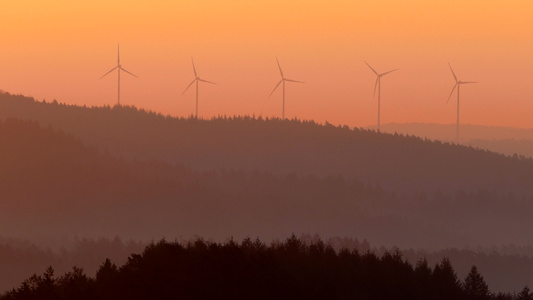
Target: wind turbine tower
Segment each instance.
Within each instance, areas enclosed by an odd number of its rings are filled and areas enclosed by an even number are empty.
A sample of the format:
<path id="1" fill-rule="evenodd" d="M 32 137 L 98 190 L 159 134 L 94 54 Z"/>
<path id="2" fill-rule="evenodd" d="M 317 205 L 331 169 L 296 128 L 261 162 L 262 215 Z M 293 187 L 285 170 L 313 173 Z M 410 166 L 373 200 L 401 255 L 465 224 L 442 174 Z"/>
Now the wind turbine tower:
<path id="1" fill-rule="evenodd" d="M 270 97 L 278 87 L 281 83 L 282 85 L 283 102 L 282 111 L 282 120 L 286 119 L 285 118 L 285 82 L 289 82 L 304 83 L 304 82 L 294 80 L 285 78 L 282 70 L 279 63 L 278 59 L 276 57 L 276 59 L 281 76 L 281 80 L 280 80 L 272 91 L 269 96 Z"/>
<path id="2" fill-rule="evenodd" d="M 463 84 L 467 84 L 478 83 L 476 82 L 471 82 L 459 81 L 456 76 L 450 64 L 448 63 L 449 66 L 453 76 L 456 82 L 448 98 L 447 103 L 448 103 L 455 89 L 457 88 L 457 129 L 456 136 L 457 142 L 459 139 L 459 130 L 460 124 L 459 126 L 460 104 L 460 86 Z"/>
<path id="3" fill-rule="evenodd" d="M 195 82 L 196 84 L 196 107 L 195 118 L 198 118 L 198 91 L 199 81 L 204 82 L 212 84 L 216 84 L 216 83 L 202 79 L 197 75 L 197 70 L 196 72 L 194 61 L 192 57 L 191 58 L 195 79 L 187 86 L 187 88 L 183 91 L 182 96 Z"/>
<path id="4" fill-rule="evenodd" d="M 376 88 L 378 92 L 378 111 L 377 130 L 379 133 L 380 129 L 380 98 L 381 92 L 380 94 L 381 84 L 381 77 L 390 73 L 399 69 L 395 69 L 381 74 L 377 72 L 365 61 L 365 62 L 370 69 L 374 72 L 377 77 L 375 83 L 374 92 L 373 97 L 375 97 L 376 92 Z"/>
<path id="5" fill-rule="evenodd" d="M 117 102 L 119 106 L 120 104 L 120 72 L 123 71 L 137 78 L 139 78 L 137 76 L 128 71 L 123 68 L 122 67 L 120 63 L 120 47 L 118 44 L 117 66 L 113 68 L 102 76 L 100 79 L 104 78 L 107 75 L 116 69 L 118 70 L 118 93 Z"/>

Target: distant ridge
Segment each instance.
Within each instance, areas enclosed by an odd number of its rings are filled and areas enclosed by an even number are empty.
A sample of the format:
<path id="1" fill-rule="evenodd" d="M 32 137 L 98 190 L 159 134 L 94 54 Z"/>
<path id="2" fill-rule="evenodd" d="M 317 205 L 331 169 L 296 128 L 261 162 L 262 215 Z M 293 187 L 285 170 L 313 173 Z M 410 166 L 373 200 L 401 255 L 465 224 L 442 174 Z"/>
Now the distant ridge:
<path id="1" fill-rule="evenodd" d="M 461 124 L 461 140 L 476 140 L 481 139 L 485 140 L 524 139 L 533 139 L 533 128 L 527 128 L 529 129 L 500 126 L 472 125 L 473 124 Z M 383 125 L 383 131 L 390 133 L 398 132 L 399 133 L 412 135 L 434 139 L 451 141 L 455 140 L 455 129 L 456 125 L 452 124 L 420 123 L 390 123 Z M 365 127 L 369 129 L 373 129 L 373 127 Z"/>
<path id="2" fill-rule="evenodd" d="M 481 125 L 461 124 L 461 139 L 459 143 L 465 145 L 488 150 L 509 155 L 523 155 L 529 157 L 533 157 L 533 128 L 524 129 L 520 128 L 497 126 L 487 126 Z M 382 131 L 389 133 L 397 133 L 406 135 L 410 135 L 433 140 L 456 142 L 455 135 L 456 125 L 450 124 L 420 123 L 390 123 L 382 126 Z M 369 129 L 373 129 L 373 127 L 365 127 Z"/>

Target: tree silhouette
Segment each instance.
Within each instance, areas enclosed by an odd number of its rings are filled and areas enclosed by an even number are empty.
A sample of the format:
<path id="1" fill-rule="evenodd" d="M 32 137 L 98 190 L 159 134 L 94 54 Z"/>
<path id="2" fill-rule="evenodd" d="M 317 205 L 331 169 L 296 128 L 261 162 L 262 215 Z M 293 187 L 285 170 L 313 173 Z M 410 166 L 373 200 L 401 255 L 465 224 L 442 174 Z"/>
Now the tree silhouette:
<path id="1" fill-rule="evenodd" d="M 466 292 L 469 297 L 469 299 L 478 300 L 490 299 L 490 293 L 488 287 L 483 278 L 479 273 L 475 264 L 471 269 L 465 280 L 464 288 Z"/>
<path id="2" fill-rule="evenodd" d="M 458 278 L 456 273 L 449 259 L 445 257 L 441 260 L 440 264 L 436 265 L 433 271 L 434 291 L 433 295 L 434 299 L 460 299 L 463 293 L 462 292 L 461 283 Z"/>
<path id="3" fill-rule="evenodd" d="M 529 290 L 528 286 L 525 286 L 521 292 L 517 295 L 517 299 L 520 300 L 531 300 L 533 299 L 533 295 L 530 292 L 530 288 Z"/>
<path id="4" fill-rule="evenodd" d="M 424 298 L 428 299 L 431 297 L 432 285 L 432 271 L 428 264 L 427 260 L 425 258 L 418 261 L 414 270 L 414 277 L 420 288 L 418 290 L 418 294 L 420 298 Z"/>

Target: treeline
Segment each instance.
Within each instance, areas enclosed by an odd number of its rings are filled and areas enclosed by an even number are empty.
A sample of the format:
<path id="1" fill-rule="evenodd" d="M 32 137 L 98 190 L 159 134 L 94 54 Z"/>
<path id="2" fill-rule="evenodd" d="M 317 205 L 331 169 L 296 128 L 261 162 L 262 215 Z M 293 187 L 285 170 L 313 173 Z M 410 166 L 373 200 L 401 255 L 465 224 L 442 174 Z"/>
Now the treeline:
<path id="1" fill-rule="evenodd" d="M 145 247 L 147 243 L 131 241 L 123 241 L 117 237 L 112 239 L 103 238 L 93 239 L 89 239 L 85 238 L 68 241 L 64 241 L 66 247 L 61 247 L 57 249 L 52 249 L 48 247 L 38 246 L 34 243 L 25 240 L 10 238 L 0 238 L 0 293 L 9 290 L 33 274 L 42 271 L 48 266 L 52 265 L 57 272 L 64 273 L 70 270 L 73 265 L 82 267 L 86 273 L 94 276 L 100 264 L 106 257 L 111 259 L 115 262 L 122 264 L 126 262 L 127 257 L 132 253 L 140 252 Z"/>
<path id="2" fill-rule="evenodd" d="M 69 272 L 56 278 L 53 268 L 49 266 L 43 275 L 34 275 L 27 279 L 18 287 L 4 294 L 0 299 L 5 300 L 40 299 L 213 299 L 218 298 L 249 299 L 410 299 L 532 299 L 527 286 L 518 296 L 491 293 L 481 274 L 474 265 L 464 280 L 458 278 L 450 261 L 445 258 L 433 267 L 428 266 L 427 261 L 421 260 L 414 266 L 404 260 L 399 252 L 389 253 L 378 256 L 370 252 L 360 253 L 356 250 L 342 250 L 338 253 L 321 241 L 307 245 L 294 236 L 282 242 L 267 245 L 257 240 L 244 239 L 240 244 L 232 240 L 224 243 L 207 242 L 201 239 L 184 244 L 162 241 L 148 245 L 141 254 L 132 254 L 124 265 L 118 267 L 108 259 L 101 265 L 94 278 L 87 276 L 82 269 L 75 267 Z"/>
<path id="3" fill-rule="evenodd" d="M 129 241 L 125 242 L 118 238 L 110 239 L 105 238 L 93 239 L 82 238 L 71 241 L 64 241 L 65 244 L 71 243 L 68 247 L 51 250 L 24 240 L 0 238 L 0 289 L 0 293 L 11 289 L 33 274 L 42 272 L 47 266 L 52 266 L 56 274 L 63 274 L 70 270 L 73 265 L 84 270 L 85 274 L 93 277 L 104 259 L 108 258 L 118 265 L 124 264 L 131 253 L 139 253 L 149 243 Z M 503 248 L 491 249 L 480 248 L 473 250 L 448 248 L 444 250 L 432 251 L 379 247 L 372 245 L 365 239 L 361 241 L 355 238 L 341 237 L 330 237 L 323 240 L 327 246 L 338 252 L 344 249 L 361 253 L 371 252 L 379 257 L 392 252 L 400 252 L 405 260 L 414 266 L 421 259 L 426 258 L 428 265 L 433 266 L 441 262 L 443 257 L 449 258 L 453 262 L 458 278 L 465 278 L 471 269 L 471 265 L 476 265 L 483 273 L 486 282 L 493 290 L 505 292 L 519 291 L 527 284 L 531 284 L 530 274 L 533 269 L 533 251 L 529 250 L 525 255 L 519 255 L 516 251 L 527 251 L 527 249 L 514 248 L 513 252 L 506 254 L 497 253 Z M 322 243 L 318 235 L 303 234 L 297 238 L 306 246 Z M 184 246 L 195 239 L 184 239 L 179 242 Z M 273 240 L 273 244 L 281 244 L 282 240 Z"/>
<path id="4" fill-rule="evenodd" d="M 320 177 L 341 175 L 348 180 L 356 179 L 368 184 L 379 184 L 385 189 L 401 193 L 424 192 L 431 195 L 438 190 L 449 193 L 461 190 L 472 192 L 482 189 L 496 190 L 504 196 L 508 193 L 528 197 L 533 194 L 533 160 L 519 157 L 514 158 L 468 147 L 396 134 L 381 134 L 374 131 L 327 124 L 318 124 L 312 121 L 270 119 L 259 117 L 221 117 L 210 120 L 201 120 L 193 118 L 175 118 L 127 106 L 101 107 L 84 107 L 36 101 L 32 98 L 1 93 L 0 98 L 0 120 L 12 117 L 39 122 L 44 127 L 51 126 L 73 135 L 84 143 L 126 159 L 159 160 L 169 163 L 186 165 L 196 170 L 235 170 L 268 172 L 280 177 L 292 173 L 302 176 L 313 175 Z"/>

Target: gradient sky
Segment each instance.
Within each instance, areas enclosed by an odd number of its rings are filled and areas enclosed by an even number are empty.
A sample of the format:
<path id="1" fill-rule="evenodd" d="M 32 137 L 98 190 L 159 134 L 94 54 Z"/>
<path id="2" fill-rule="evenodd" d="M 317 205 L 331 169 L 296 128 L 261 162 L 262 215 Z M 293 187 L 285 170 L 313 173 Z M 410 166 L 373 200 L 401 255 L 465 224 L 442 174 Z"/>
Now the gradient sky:
<path id="1" fill-rule="evenodd" d="M 193 78 L 190 56 L 194 56 L 199 75 L 218 84 L 200 86 L 200 116 L 206 118 L 216 115 L 253 114 L 267 116 L 281 116 L 281 90 L 267 97 L 280 78 L 274 58 L 279 58 L 286 76 L 307 84 L 287 84 L 286 116 L 356 126 L 375 125 L 377 117 L 377 101 L 372 98 L 375 76 L 365 64 L 365 59 L 380 73 L 399 67 L 401 69 L 382 78 L 382 122 L 420 122 L 455 123 L 456 98 L 445 104 L 454 82 L 447 63 L 451 63 L 460 80 L 481 82 L 461 88 L 461 122 L 474 124 L 533 128 L 533 2 L 529 0 L 407 0 L 403 1 L 381 0 L 304 0 L 235 0 L 157 1 L 139 0 L 117 1 L 90 0 L 20 0 L 3 2 L 0 14 L 0 89 L 37 98 L 81 105 L 112 105 L 116 103 L 116 72 L 99 81 L 102 75 L 116 65 L 117 42 L 121 44 L 121 61 L 124 68 L 137 75 L 138 79 L 124 75 L 122 81 L 122 103 L 177 116 L 188 116 L 194 112 L 194 90 L 180 95 Z"/>

